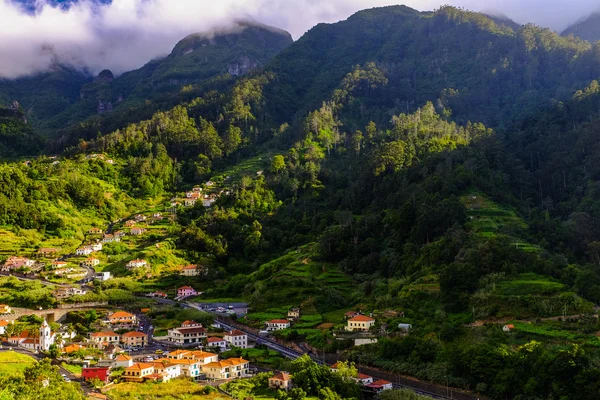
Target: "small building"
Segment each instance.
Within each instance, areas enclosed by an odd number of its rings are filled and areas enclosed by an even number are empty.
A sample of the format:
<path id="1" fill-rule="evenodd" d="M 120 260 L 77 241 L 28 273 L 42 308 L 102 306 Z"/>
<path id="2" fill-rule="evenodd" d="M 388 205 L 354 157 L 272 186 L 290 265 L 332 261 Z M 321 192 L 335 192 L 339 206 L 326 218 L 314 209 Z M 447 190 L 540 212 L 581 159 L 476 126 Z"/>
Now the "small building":
<path id="1" fill-rule="evenodd" d="M 103 233 L 103 230 L 99 228 L 95 227 L 88 229 L 88 234 L 95 235 L 99 235 Z"/>
<path id="2" fill-rule="evenodd" d="M 248 375 L 249 361 L 245 360 L 242 358 L 231 358 L 228 359 L 210 363 L 202 366 L 202 372 L 205 373 L 207 378 L 217 380 L 246 377 Z"/>
<path id="3" fill-rule="evenodd" d="M 54 297 L 58 300 L 61 300 L 69 298 L 76 295 L 84 295 L 88 292 L 87 291 L 78 287 L 63 287 L 56 289 L 53 293 Z"/>
<path id="4" fill-rule="evenodd" d="M 511 332 L 514 328 L 515 330 L 515 328 L 514 324 L 506 324 L 508 325 L 504 325 L 502 329 L 503 329 L 504 332 Z"/>
<path id="5" fill-rule="evenodd" d="M 161 291 L 157 291 L 155 292 L 149 293 L 149 297 L 156 297 L 163 298 L 167 298 L 167 293 Z"/>
<path id="6" fill-rule="evenodd" d="M 375 323 L 375 319 L 364 315 L 358 315 L 348 320 L 346 330 L 353 332 L 357 331 L 360 332 L 368 332 Z"/>
<path id="7" fill-rule="evenodd" d="M 222 349 L 226 349 L 227 347 L 228 342 L 223 339 L 224 338 L 214 337 L 210 337 L 206 339 L 207 341 L 207 346 L 210 347 L 214 347 Z"/>
<path id="8" fill-rule="evenodd" d="M 67 266 L 68 264 L 68 263 L 64 261 L 60 261 L 56 260 L 51 263 L 52 268 L 63 268 Z"/>
<path id="9" fill-rule="evenodd" d="M 288 391 L 292 386 L 292 380 L 290 374 L 283 372 L 276 372 L 273 376 L 269 378 L 268 382 L 269 388 L 276 390 L 283 390 Z"/>
<path id="10" fill-rule="evenodd" d="M 300 308 L 294 307 L 296 308 L 292 308 L 288 311 L 287 318 L 290 321 L 298 321 L 300 318 Z"/>
<path id="11" fill-rule="evenodd" d="M 137 259 L 129 261 L 126 265 L 126 268 L 129 269 L 133 269 L 143 267 L 147 267 L 148 265 L 149 264 L 145 261 L 147 260 L 138 259 Z"/>
<path id="12" fill-rule="evenodd" d="M 51 331 L 51 329 L 45 319 L 37 332 L 23 331 L 19 335 L 8 338 L 8 342 L 12 344 L 17 345 L 26 349 L 34 351 L 48 351 L 51 346 L 56 343 L 56 333 Z"/>
<path id="13" fill-rule="evenodd" d="M 355 317 L 359 315 L 360 315 L 360 313 L 356 311 L 349 311 L 345 313 L 345 319 L 347 320 Z"/>
<path id="14" fill-rule="evenodd" d="M 147 218 L 147 217 L 141 214 L 137 214 L 134 218 L 136 222 L 142 222 L 146 220 Z"/>
<path id="15" fill-rule="evenodd" d="M 410 324 L 403 323 L 399 323 L 398 325 L 398 329 L 404 331 L 408 332 L 409 331 L 412 329 L 412 325 Z"/>
<path id="16" fill-rule="evenodd" d="M 352 379 L 354 380 L 359 384 L 365 386 L 363 385 L 368 385 L 373 383 L 374 381 L 373 377 L 370 376 L 362 373 L 358 373 L 356 377 Z"/>
<path id="17" fill-rule="evenodd" d="M 90 245 L 90 246 L 94 252 L 98 251 L 102 251 L 103 247 L 103 244 L 101 242 L 97 242 L 95 243 Z"/>
<path id="18" fill-rule="evenodd" d="M 2 335 L 6 334 L 6 330 L 9 325 L 15 322 L 7 320 L 0 320 L 0 335 Z"/>
<path id="19" fill-rule="evenodd" d="M 35 266 L 35 261 L 24 257 L 10 256 L 6 261 L 2 267 L 1 271 L 5 272 L 9 272 L 12 270 L 22 268 L 29 268 Z"/>
<path id="20" fill-rule="evenodd" d="M 102 243 L 113 243 L 120 242 L 121 240 L 119 236 L 116 236 L 112 234 L 105 234 L 102 240 Z"/>
<path id="21" fill-rule="evenodd" d="M 277 319 L 266 322 L 266 330 L 269 331 L 274 331 L 286 329 L 290 328 L 291 324 L 288 320 L 280 319 Z"/>
<path id="22" fill-rule="evenodd" d="M 86 256 L 90 255 L 94 251 L 91 246 L 86 246 L 76 250 L 76 255 L 81 256 Z"/>
<path id="23" fill-rule="evenodd" d="M 120 367 L 127 368 L 132 366 L 134 362 L 132 357 L 128 355 L 124 354 L 119 354 L 121 355 L 116 356 L 112 364 L 115 367 Z"/>
<path id="24" fill-rule="evenodd" d="M 202 275 L 204 274 L 204 268 L 196 265 L 190 265 L 183 267 L 180 273 L 181 275 L 186 276 L 192 277 Z"/>
<path id="25" fill-rule="evenodd" d="M 114 233 L 114 237 L 117 238 L 121 238 L 125 236 L 125 232 L 122 231 L 118 231 Z"/>
<path id="26" fill-rule="evenodd" d="M 135 220 L 130 220 L 126 221 L 124 225 L 127 227 L 131 227 L 135 226 L 136 222 Z"/>
<path id="27" fill-rule="evenodd" d="M 99 265 L 100 264 L 100 260 L 96 258 L 90 257 L 81 263 L 82 266 L 92 268 Z"/>
<path id="28" fill-rule="evenodd" d="M 199 327 L 203 327 L 202 324 L 193 320 L 187 320 L 183 322 L 182 321 L 181 326 L 182 328 Z"/>
<path id="29" fill-rule="evenodd" d="M 224 336 L 224 340 L 225 340 L 232 346 L 244 349 L 248 347 L 248 336 L 244 332 L 237 330 L 227 331 Z"/>
<path id="30" fill-rule="evenodd" d="M 41 248 L 38 250 L 38 254 L 42 256 L 49 256 L 58 253 L 58 249 L 54 248 Z"/>
<path id="31" fill-rule="evenodd" d="M 66 354 L 70 354 L 78 351 L 82 351 L 86 349 L 86 347 L 78 344 L 70 344 L 62 349 L 62 352 Z"/>
<path id="32" fill-rule="evenodd" d="M 189 286 L 184 286 L 177 289 L 177 297 L 184 297 L 197 295 L 197 293 L 193 287 Z"/>
<path id="33" fill-rule="evenodd" d="M 379 393 L 385 390 L 389 390 L 393 389 L 393 383 L 388 381 L 381 379 L 376 381 L 370 384 L 364 386 L 369 389 L 370 389 L 376 393 Z"/>
<path id="34" fill-rule="evenodd" d="M 106 331 L 108 332 L 99 332 L 91 333 L 90 335 L 90 339 L 92 342 L 101 343 L 107 343 L 118 344 L 120 340 L 120 336 L 116 333 L 111 331 Z"/>
<path id="35" fill-rule="evenodd" d="M 111 279 L 111 273 L 108 271 L 105 271 L 101 272 L 97 272 L 95 276 L 95 279 L 102 281 L 106 281 L 110 279 Z"/>
<path id="36" fill-rule="evenodd" d="M 153 363 L 155 372 L 156 373 L 163 375 L 165 379 L 162 381 L 167 381 L 179 377 L 181 374 L 181 365 L 172 362 L 166 359 L 162 359 L 161 361 L 156 361 Z"/>
<path id="37" fill-rule="evenodd" d="M 146 231 L 146 229 L 141 227 L 134 227 L 132 228 L 131 229 L 131 235 L 136 236 L 138 236 L 143 235 Z"/>
<path id="38" fill-rule="evenodd" d="M 144 347 L 148 345 L 148 335 L 144 333 L 135 331 L 131 331 L 123 334 L 122 333 L 120 342 L 124 345 L 128 347 Z"/>
<path id="39" fill-rule="evenodd" d="M 108 316 L 108 320 L 111 324 L 115 325 L 116 324 L 123 324 L 128 325 L 137 324 L 137 319 L 136 315 L 123 311 L 116 311 L 118 312 L 113 313 Z"/>
<path id="40" fill-rule="evenodd" d="M 0 314 L 7 314 L 12 313 L 12 308 L 7 304 L 0 304 Z"/>
<path id="41" fill-rule="evenodd" d="M 198 199 L 196 198 L 187 198 L 185 199 L 184 200 L 184 206 L 187 207 L 191 207 L 195 206 L 196 203 Z"/>
<path id="42" fill-rule="evenodd" d="M 110 369 L 107 367 L 83 367 L 81 377 L 86 381 L 93 379 L 98 379 L 105 384 L 109 382 L 110 374 Z"/>
<path id="43" fill-rule="evenodd" d="M 181 371 L 181 375 L 186 377 L 195 378 L 199 376 L 201 371 L 200 361 L 193 359 L 187 359 L 171 359 L 172 363 L 180 366 Z M 161 359 L 156 361 L 162 361 Z"/>
<path id="44" fill-rule="evenodd" d="M 123 378 L 128 381 L 137 382 L 142 382 L 147 379 L 150 375 L 154 374 L 154 363 L 135 363 L 131 366 L 126 368 L 123 375 Z"/>

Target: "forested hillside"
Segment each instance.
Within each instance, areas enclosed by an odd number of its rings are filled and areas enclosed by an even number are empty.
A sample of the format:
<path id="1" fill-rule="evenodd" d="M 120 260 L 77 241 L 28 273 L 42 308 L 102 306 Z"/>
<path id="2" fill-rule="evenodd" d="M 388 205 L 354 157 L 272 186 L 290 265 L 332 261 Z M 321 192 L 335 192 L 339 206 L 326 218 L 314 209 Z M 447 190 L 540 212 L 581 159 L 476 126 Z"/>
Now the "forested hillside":
<path id="1" fill-rule="evenodd" d="M 530 25 L 521 26 L 451 7 L 424 13 L 400 6 L 361 11 L 340 24 L 319 24 L 290 46 L 288 35 L 255 27 L 241 36 L 215 38 L 219 58 L 206 38 L 186 37 L 167 58 L 111 81 L 107 72 L 87 88 L 112 96 L 122 89 L 126 97 L 141 99 L 164 84 L 169 86 L 168 95 L 131 108 L 79 123 L 59 132 L 49 148 L 62 153 L 58 159 L 36 158 L 29 162 L 4 165 L 4 184 L 0 189 L 0 220 L 12 230 L 39 229 L 48 237 L 81 237 L 85 228 L 128 216 L 136 210 L 161 207 L 174 213 L 173 224 L 144 244 L 167 270 L 174 258 L 210 267 L 206 275 L 193 281 L 208 298 L 235 298 L 249 301 L 255 318 L 280 314 L 284 302 L 301 306 L 311 319 L 282 334 L 368 365 L 475 392 L 496 399 L 595 399 L 599 398 L 600 359 L 596 305 L 600 300 L 600 171 L 597 166 L 600 155 L 600 54 L 598 45 Z M 379 343 L 351 348 L 328 328 L 317 328 L 354 308 L 384 316 L 378 321 Z M 126 272 L 120 260 L 109 266 L 124 288 L 155 287 L 158 274 L 167 283 L 176 279 L 157 267 L 151 276 Z M 5 124 L 6 135 L 36 138 L 16 110 Z M 262 67 L 240 74 L 228 63 L 253 49 Z M 183 197 L 197 185 L 215 203 L 183 207 Z M 505 322 L 517 327 L 514 334 L 501 330 Z M 224 62 L 203 64 L 202 57 L 214 57 Z M 400 332 L 399 324 L 411 324 L 411 332 Z"/>
<path id="2" fill-rule="evenodd" d="M 594 13 L 585 18 L 570 26 L 562 32 L 562 36 L 574 35 L 588 41 L 593 43 L 600 40 L 600 14 Z"/>

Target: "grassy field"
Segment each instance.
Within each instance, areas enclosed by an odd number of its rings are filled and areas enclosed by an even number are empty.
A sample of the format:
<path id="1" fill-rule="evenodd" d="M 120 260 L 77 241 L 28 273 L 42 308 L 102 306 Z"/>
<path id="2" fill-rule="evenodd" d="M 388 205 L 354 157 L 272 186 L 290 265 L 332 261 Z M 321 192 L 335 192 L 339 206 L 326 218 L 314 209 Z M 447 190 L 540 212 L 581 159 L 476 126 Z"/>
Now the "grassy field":
<path id="1" fill-rule="evenodd" d="M 555 281 L 548 277 L 542 276 L 532 273 L 526 273 L 513 278 L 496 283 L 494 292 L 499 295 L 509 296 L 524 295 L 551 295 L 559 293 L 565 288 L 564 284 Z"/>
<path id="2" fill-rule="evenodd" d="M 75 365 L 64 363 L 62 363 L 61 366 L 68 371 L 75 375 L 80 376 L 82 373 L 82 366 L 80 365 Z"/>
<path id="3" fill-rule="evenodd" d="M 185 379 L 175 379 L 165 383 L 155 383 L 149 382 L 140 384 L 136 383 L 122 383 L 116 385 L 108 391 L 107 395 L 113 400 L 227 400 L 231 398 L 221 394 L 215 393 L 207 395 L 203 393 L 204 387 L 189 380 Z"/>
<path id="4" fill-rule="evenodd" d="M 30 356 L 19 353 L 12 351 L 0 351 L 0 375 L 17 375 L 22 374 L 25 369 L 37 361 Z"/>

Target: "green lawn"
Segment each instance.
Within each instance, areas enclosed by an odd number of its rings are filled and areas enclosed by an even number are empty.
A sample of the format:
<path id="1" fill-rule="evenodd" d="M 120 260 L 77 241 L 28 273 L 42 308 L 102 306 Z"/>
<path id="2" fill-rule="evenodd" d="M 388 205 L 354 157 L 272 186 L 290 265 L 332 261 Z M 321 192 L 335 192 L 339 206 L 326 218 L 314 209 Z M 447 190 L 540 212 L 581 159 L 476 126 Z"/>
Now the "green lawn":
<path id="1" fill-rule="evenodd" d="M 82 371 L 82 366 L 80 365 L 76 365 L 64 363 L 62 363 L 61 366 L 68 371 L 75 375 L 81 375 Z"/>
<path id="2" fill-rule="evenodd" d="M 36 360 L 30 356 L 26 355 L 13 351 L 0 351 L 0 375 L 8 374 L 9 375 L 15 375 L 22 374 L 25 369 L 36 362 Z"/>

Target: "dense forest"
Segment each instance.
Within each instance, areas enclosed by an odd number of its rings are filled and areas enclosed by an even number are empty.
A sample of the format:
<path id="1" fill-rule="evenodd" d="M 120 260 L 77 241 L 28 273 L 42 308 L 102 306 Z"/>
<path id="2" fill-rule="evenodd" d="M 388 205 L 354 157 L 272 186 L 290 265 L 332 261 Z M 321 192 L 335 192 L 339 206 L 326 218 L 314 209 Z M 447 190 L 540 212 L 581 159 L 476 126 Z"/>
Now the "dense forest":
<path id="1" fill-rule="evenodd" d="M 193 82 L 187 80 L 196 64 L 177 58 L 204 39 L 187 37 L 163 63 L 124 75 L 132 94 L 126 108 L 91 118 L 82 110 L 81 120 L 55 131 L 44 146 L 25 110 L 0 110 L 0 154 L 8 156 L 47 154 L 0 165 L 0 223 L 20 229 L 39 229 L 64 237 L 83 235 L 75 211 L 96 224 L 124 217 L 148 200 L 167 199 L 216 176 L 226 189 L 212 208 L 198 206 L 177 209 L 176 247 L 192 262 L 209 262 L 214 271 L 206 279 L 219 281 L 208 293 L 216 298 L 236 296 L 248 299 L 257 311 L 280 305 L 282 297 L 299 304 L 305 302 L 322 314 L 366 304 L 373 310 L 401 309 L 404 317 L 389 320 L 414 325 L 409 335 L 390 335 L 377 343 L 348 350 L 332 337 L 319 337 L 321 349 L 340 352 L 353 361 L 502 399 L 597 399 L 600 395 L 600 343 L 594 335 L 600 328 L 594 305 L 600 302 L 600 140 L 600 45 L 531 25 L 518 26 L 452 7 L 423 13 L 401 6 L 364 10 L 337 24 L 319 24 L 294 43 L 280 31 L 266 38 L 262 28 L 252 27 L 248 36 L 224 37 L 215 50 L 222 62 Z M 544 341 L 513 339 L 501 331 L 498 321 L 538 321 L 561 317 L 562 331 Z M 224 66 L 239 55 L 240 47 L 260 52 L 255 43 L 269 43 L 258 68 L 235 77 Z M 182 80 L 174 91 L 140 92 L 153 77 Z M 228 172 L 258 158 L 267 167 L 228 181 Z M 279 275 L 290 263 L 299 261 L 309 266 L 307 276 L 292 278 Z M 88 82 L 86 88 L 114 96 L 121 83 Z M 332 270 L 340 274 L 341 286 L 329 286 L 320 279 Z M 167 70 L 176 63 L 181 75 Z M 82 106 L 73 100 L 67 111 Z"/>

